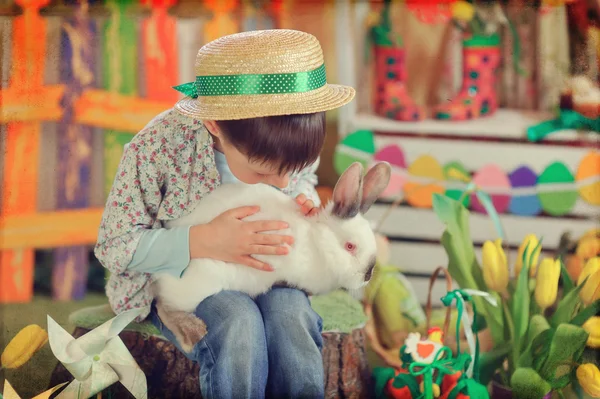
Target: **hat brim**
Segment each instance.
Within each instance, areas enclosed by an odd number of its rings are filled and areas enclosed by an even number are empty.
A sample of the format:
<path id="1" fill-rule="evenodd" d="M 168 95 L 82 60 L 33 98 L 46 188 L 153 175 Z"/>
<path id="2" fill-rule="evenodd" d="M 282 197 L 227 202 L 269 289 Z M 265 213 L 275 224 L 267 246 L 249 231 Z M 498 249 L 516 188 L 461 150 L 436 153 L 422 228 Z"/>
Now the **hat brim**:
<path id="1" fill-rule="evenodd" d="M 352 101 L 355 95 L 355 91 L 352 87 L 327 84 L 321 88 L 309 92 L 284 94 L 248 95 L 207 96 L 195 98 L 187 97 L 177 102 L 175 109 L 181 113 L 196 119 L 205 120 L 235 120 L 271 116 L 314 113 L 336 109 Z"/>

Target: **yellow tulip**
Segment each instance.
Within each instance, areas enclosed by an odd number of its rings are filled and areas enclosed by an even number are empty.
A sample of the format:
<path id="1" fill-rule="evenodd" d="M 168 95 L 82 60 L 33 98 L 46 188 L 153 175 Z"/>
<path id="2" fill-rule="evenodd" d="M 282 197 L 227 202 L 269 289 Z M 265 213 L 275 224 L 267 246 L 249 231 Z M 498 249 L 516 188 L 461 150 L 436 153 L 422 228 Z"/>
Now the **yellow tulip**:
<path id="1" fill-rule="evenodd" d="M 581 239 L 578 243 L 576 250 L 576 255 L 581 257 L 584 259 L 588 259 L 596 256 L 600 254 L 600 238 L 593 236 L 588 236 L 590 237 L 585 237 Z"/>
<path id="2" fill-rule="evenodd" d="M 589 275 L 587 281 L 579 293 L 581 300 L 586 306 L 599 299 L 600 299 L 600 270 L 596 270 L 596 271 Z"/>
<path id="3" fill-rule="evenodd" d="M 582 238 L 591 237 L 600 237 L 600 228 L 596 228 L 588 231 L 582 236 Z"/>
<path id="4" fill-rule="evenodd" d="M 48 342 L 48 335 L 46 331 L 39 326 L 33 324 L 25 327 L 11 340 L 4 350 L 0 358 L 0 361 L 3 368 L 18 368 L 24 364 L 40 349 Z"/>
<path id="5" fill-rule="evenodd" d="M 582 326 L 585 331 L 589 333 L 589 336 L 587 342 L 587 346 L 593 348 L 600 348 L 600 316 L 591 316 Z"/>
<path id="6" fill-rule="evenodd" d="M 505 253 L 502 247 L 502 241 L 499 239 L 493 243 L 490 241 L 486 241 L 483 246 L 482 251 L 483 277 L 488 289 L 501 293 L 505 292 L 509 278 L 507 260 Z"/>
<path id="7" fill-rule="evenodd" d="M 539 242 L 537 238 L 534 234 L 528 234 L 524 239 L 521 244 L 519 248 L 517 257 L 515 265 L 515 277 L 519 278 L 518 277 L 523 265 L 523 255 L 527 247 L 528 253 L 528 257 L 530 269 L 530 276 L 535 277 L 538 260 L 541 250 L 541 244 L 534 253 L 534 249 L 538 246 Z"/>
<path id="8" fill-rule="evenodd" d="M 600 371 L 597 366 L 591 363 L 586 363 L 579 366 L 576 371 L 576 375 L 579 383 L 586 393 L 591 396 L 596 398 L 600 397 Z"/>
<path id="9" fill-rule="evenodd" d="M 537 275 L 534 295 L 536 302 L 543 310 L 551 306 L 556 301 L 561 268 L 560 260 L 555 260 L 548 258 L 542 260 Z"/>
<path id="10" fill-rule="evenodd" d="M 590 259 L 586 262 L 584 267 L 580 274 L 578 279 L 577 284 L 578 285 L 582 284 L 585 279 L 586 278 L 599 270 L 600 270 L 600 257 L 595 257 Z"/>
<path id="11" fill-rule="evenodd" d="M 454 19 L 464 22 L 468 22 L 472 20 L 475 13 L 475 9 L 472 4 L 466 1 L 459 0 L 452 3 L 451 6 L 451 12 Z"/>

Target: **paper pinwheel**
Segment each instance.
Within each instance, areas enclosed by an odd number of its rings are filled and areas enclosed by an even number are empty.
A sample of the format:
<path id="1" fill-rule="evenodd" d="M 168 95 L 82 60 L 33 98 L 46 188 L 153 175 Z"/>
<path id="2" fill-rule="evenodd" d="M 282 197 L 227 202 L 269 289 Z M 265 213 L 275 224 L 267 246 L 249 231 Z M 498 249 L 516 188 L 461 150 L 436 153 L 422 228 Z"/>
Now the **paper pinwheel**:
<path id="1" fill-rule="evenodd" d="M 135 309 L 120 314 L 95 329 L 76 339 L 55 322 L 52 318 L 48 315 L 48 332 L 51 349 L 55 356 L 75 378 L 56 398 L 70 398 L 87 399 L 118 381 L 122 383 L 133 395 L 137 399 L 147 399 L 147 382 L 144 374 L 118 335 L 121 331 L 141 313 L 141 309 Z"/>

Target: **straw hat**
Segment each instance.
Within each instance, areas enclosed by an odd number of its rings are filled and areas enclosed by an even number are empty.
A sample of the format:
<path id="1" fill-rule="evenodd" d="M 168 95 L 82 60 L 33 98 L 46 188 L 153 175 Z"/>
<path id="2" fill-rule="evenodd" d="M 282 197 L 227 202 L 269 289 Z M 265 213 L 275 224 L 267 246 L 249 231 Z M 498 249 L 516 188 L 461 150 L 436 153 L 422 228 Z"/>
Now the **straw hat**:
<path id="1" fill-rule="evenodd" d="M 198 52 L 195 65 L 197 80 L 174 88 L 188 96 L 176 103 L 176 108 L 179 112 L 197 119 L 212 120 L 229 120 L 280 115 L 312 113 L 329 110 L 343 106 L 352 100 L 356 91 L 350 87 L 327 84 L 322 50 L 317 38 L 302 31 L 275 29 L 273 30 L 251 31 L 222 37 L 203 46 Z"/>

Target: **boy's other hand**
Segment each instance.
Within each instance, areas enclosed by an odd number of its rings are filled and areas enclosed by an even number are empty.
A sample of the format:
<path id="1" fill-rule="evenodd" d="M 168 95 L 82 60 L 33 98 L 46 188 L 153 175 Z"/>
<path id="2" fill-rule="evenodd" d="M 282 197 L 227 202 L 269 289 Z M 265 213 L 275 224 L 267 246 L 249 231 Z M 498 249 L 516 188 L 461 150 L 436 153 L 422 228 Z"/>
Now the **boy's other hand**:
<path id="1" fill-rule="evenodd" d="M 305 194 L 300 194 L 295 198 L 296 202 L 301 208 L 301 212 L 306 216 L 313 216 L 318 214 L 320 210 L 320 208 L 316 206 L 315 205 L 313 201 L 307 198 Z"/>
<path id="2" fill-rule="evenodd" d="M 246 206 L 224 212 L 207 224 L 193 226 L 190 231 L 190 254 L 192 258 L 210 258 L 227 262 L 242 264 L 258 269 L 268 271 L 273 271 L 271 266 L 254 258 L 252 255 L 285 255 L 290 251 L 284 244 L 292 245 L 294 240 L 292 236 L 263 233 L 265 232 L 285 229 L 289 227 L 286 222 L 269 220 L 245 221 L 243 219 L 258 212 L 260 208 L 256 206 Z"/>

